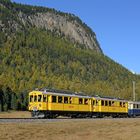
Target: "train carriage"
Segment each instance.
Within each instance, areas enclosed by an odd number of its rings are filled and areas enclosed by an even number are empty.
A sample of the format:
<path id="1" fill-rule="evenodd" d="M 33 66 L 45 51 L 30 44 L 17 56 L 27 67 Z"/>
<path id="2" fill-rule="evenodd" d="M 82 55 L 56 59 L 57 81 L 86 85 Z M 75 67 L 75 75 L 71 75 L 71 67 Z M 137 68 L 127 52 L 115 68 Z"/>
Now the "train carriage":
<path id="1" fill-rule="evenodd" d="M 92 115 L 91 104 L 91 97 L 86 95 L 81 95 L 64 91 L 52 90 L 44 89 L 40 89 L 42 90 L 36 90 L 29 93 L 29 111 L 31 111 L 33 117 L 40 117 L 53 118 L 61 115 L 65 116 L 76 117 L 88 117 Z"/>
<path id="2" fill-rule="evenodd" d="M 125 117 L 127 116 L 128 108 L 128 102 L 124 100 L 117 99 L 111 98 L 97 97 L 93 97 L 93 113 L 97 115 L 95 116 L 102 117 L 106 116 L 119 117 Z"/>
<path id="3" fill-rule="evenodd" d="M 140 102 L 136 102 L 130 101 L 128 103 L 128 115 L 129 117 L 133 117 L 140 116 Z"/>

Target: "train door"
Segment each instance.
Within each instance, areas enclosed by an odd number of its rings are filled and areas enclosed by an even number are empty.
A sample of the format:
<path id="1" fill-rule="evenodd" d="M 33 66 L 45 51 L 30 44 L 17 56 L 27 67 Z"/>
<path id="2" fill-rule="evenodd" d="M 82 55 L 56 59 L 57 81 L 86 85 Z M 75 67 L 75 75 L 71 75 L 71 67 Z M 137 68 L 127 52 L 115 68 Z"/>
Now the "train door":
<path id="1" fill-rule="evenodd" d="M 92 101 L 93 103 L 92 99 L 89 99 L 89 111 L 92 112 L 93 111 L 92 106 L 93 108 Z"/>
<path id="2" fill-rule="evenodd" d="M 134 112 L 133 114 L 133 103 L 129 102 L 128 105 L 128 114 L 129 116 L 133 116 Z"/>
<path id="3" fill-rule="evenodd" d="M 92 105 L 91 106 L 92 112 L 96 112 L 96 100 L 94 98 L 92 101 Z"/>
<path id="4" fill-rule="evenodd" d="M 48 110 L 48 96 L 45 94 L 43 94 L 43 99 L 42 106 L 43 110 L 46 110 L 44 111 Z"/>

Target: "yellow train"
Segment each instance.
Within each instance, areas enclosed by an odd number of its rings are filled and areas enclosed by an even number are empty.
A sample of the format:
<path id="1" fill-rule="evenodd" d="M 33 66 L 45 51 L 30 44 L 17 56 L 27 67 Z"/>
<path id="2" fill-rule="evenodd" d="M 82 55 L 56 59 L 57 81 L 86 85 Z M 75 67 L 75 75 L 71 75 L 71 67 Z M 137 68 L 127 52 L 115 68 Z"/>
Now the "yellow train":
<path id="1" fill-rule="evenodd" d="M 114 117 L 123 116 L 127 116 L 128 110 L 128 102 L 124 100 L 113 99 L 97 97 L 89 96 L 81 94 L 78 94 L 70 92 L 57 90 L 44 89 L 46 88 L 39 90 L 35 90 L 29 93 L 29 111 L 31 111 L 32 117 L 43 118 L 55 118 L 59 116 L 66 116 L 74 118 L 79 118 L 84 117 L 82 118 L 89 117 L 99 117 L 110 116 Z"/>

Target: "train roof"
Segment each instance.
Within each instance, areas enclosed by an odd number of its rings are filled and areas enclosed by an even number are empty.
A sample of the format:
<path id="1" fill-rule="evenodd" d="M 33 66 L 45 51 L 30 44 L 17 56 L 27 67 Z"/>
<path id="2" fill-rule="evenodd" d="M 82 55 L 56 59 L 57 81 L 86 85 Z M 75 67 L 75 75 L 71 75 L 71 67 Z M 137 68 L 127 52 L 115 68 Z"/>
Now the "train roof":
<path id="1" fill-rule="evenodd" d="M 69 92 L 71 91 L 61 90 L 51 89 L 45 88 L 40 89 L 38 90 L 37 88 L 37 91 L 41 91 L 43 94 L 47 94 L 51 92 L 51 94 L 55 95 L 66 96 L 71 96 L 75 97 L 78 96 L 76 97 L 87 98 L 91 98 L 91 96 L 89 96 L 83 93 Z"/>
<path id="2" fill-rule="evenodd" d="M 128 101 L 128 103 L 133 104 L 140 104 L 140 101 Z"/>
<path id="3" fill-rule="evenodd" d="M 100 100 L 108 100 L 113 101 L 111 100 L 116 101 L 121 101 L 126 102 L 127 100 L 122 99 L 118 98 L 108 97 L 95 96 L 94 97 L 95 99 Z"/>
<path id="4" fill-rule="evenodd" d="M 80 92 L 73 92 L 65 90 L 50 89 L 48 88 L 42 88 L 40 89 L 35 89 L 35 91 L 40 91 L 44 94 L 49 94 L 50 93 L 54 95 L 65 96 L 77 97 L 84 98 L 95 98 L 97 100 L 110 100 L 113 101 L 111 100 L 117 101 L 115 100 L 119 101 L 122 101 L 127 102 L 125 101 L 129 102 L 126 100 L 118 98 L 110 97 L 103 96 L 95 95 L 90 96 Z"/>

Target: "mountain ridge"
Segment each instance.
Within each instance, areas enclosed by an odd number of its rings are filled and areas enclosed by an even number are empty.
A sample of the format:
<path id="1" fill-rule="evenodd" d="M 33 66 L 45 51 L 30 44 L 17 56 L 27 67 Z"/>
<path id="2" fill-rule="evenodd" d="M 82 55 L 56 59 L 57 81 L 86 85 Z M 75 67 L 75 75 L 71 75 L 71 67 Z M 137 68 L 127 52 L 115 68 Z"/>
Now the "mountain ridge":
<path id="1" fill-rule="evenodd" d="M 77 17 L 75 15 L 66 13 L 59 12 L 53 9 L 46 8 L 34 6 L 28 6 L 19 4 L 8 2 L 7 2 L 4 0 L 1 1 L 2 12 L 4 13 L 5 10 L 9 10 L 8 11 L 11 16 L 7 17 L 7 19 L 5 19 L 7 23 L 7 27 L 4 28 L 4 24 L 1 22 L 3 22 L 1 19 L 0 26 L 3 27 L 3 30 L 9 30 L 6 28 L 8 27 L 12 27 L 11 32 L 14 32 L 20 29 L 21 30 L 26 27 L 28 26 L 29 27 L 35 26 L 35 27 L 47 30 L 49 30 L 56 33 L 58 35 L 65 37 L 71 41 L 71 42 L 80 44 L 81 45 L 85 48 L 94 50 L 99 53 L 102 53 L 102 51 L 96 37 L 95 33 L 84 23 Z M 14 19 L 11 18 L 15 17 Z"/>

